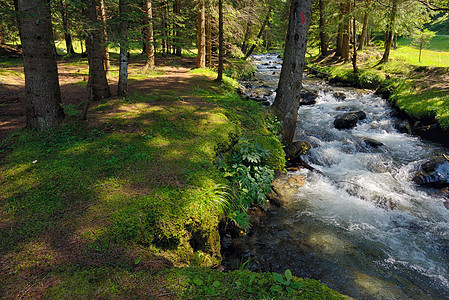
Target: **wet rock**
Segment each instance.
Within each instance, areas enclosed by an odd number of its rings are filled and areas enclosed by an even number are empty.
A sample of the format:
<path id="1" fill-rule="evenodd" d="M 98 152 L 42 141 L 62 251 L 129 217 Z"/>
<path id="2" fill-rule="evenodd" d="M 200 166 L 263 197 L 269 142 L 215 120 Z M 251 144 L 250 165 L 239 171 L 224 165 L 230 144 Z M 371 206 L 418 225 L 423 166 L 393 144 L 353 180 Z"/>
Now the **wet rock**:
<path id="1" fill-rule="evenodd" d="M 300 105 L 311 105 L 316 104 L 316 99 L 318 98 L 318 94 L 317 93 L 312 91 L 303 90 L 300 92 L 299 101 Z"/>
<path id="2" fill-rule="evenodd" d="M 412 128 L 408 120 L 401 120 L 395 124 L 395 128 L 400 132 L 403 133 L 412 134 L 413 132 Z"/>
<path id="3" fill-rule="evenodd" d="M 311 146 L 309 142 L 303 141 L 295 141 L 290 144 L 285 150 L 286 155 L 290 160 L 295 159 L 304 154 L 311 149 Z"/>
<path id="4" fill-rule="evenodd" d="M 368 138 L 363 138 L 363 142 L 368 146 L 373 148 L 377 148 L 382 146 L 385 145 L 381 142 L 374 139 Z"/>
<path id="5" fill-rule="evenodd" d="M 417 184 L 421 186 L 427 187 L 440 188 L 449 187 L 449 155 L 442 155 L 430 160 L 422 165 L 419 170 L 413 178 L 413 181 Z"/>
<path id="6" fill-rule="evenodd" d="M 358 121 L 366 118 L 366 114 L 362 111 L 359 111 L 355 112 L 351 112 L 340 115 L 335 118 L 334 123 L 335 128 L 340 129 L 348 129 L 352 128 L 356 126 Z"/>
<path id="7" fill-rule="evenodd" d="M 289 175 L 283 174 L 275 178 L 271 185 L 271 192 L 267 194 L 267 197 L 270 202 L 271 203 L 278 207 L 285 206 L 292 201 L 297 193 L 297 187 L 293 186 L 288 183 Z"/>
<path id="8" fill-rule="evenodd" d="M 335 92 L 334 94 L 333 92 L 333 97 L 337 99 L 338 100 L 345 100 L 346 98 L 346 94 L 345 94 L 341 92 Z"/>

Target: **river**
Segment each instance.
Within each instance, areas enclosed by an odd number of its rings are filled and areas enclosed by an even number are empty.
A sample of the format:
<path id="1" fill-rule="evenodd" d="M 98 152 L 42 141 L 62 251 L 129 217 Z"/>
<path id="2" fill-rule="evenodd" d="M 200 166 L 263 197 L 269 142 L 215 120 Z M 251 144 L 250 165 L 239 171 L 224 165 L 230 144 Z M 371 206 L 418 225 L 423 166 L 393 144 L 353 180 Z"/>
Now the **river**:
<path id="1" fill-rule="evenodd" d="M 388 103 L 371 92 L 345 88 L 331 87 L 320 81 L 305 78 L 303 82 L 304 87 L 320 91 L 316 104 L 300 107 L 295 139 L 309 141 L 313 148 L 304 156 L 308 163 L 321 172 L 313 172 L 306 169 L 287 173 L 285 185 L 296 190 L 285 207 L 270 209 L 265 225 L 254 229 L 249 235 L 241 238 L 238 251 L 249 268 L 254 270 L 283 272 L 288 268 L 297 276 L 317 279 L 340 292 L 358 299 L 449 299 L 449 211 L 445 206 L 446 198 L 436 190 L 418 187 L 411 179 L 418 166 L 434 155 L 446 153 L 447 149 L 416 137 L 398 132 L 393 125 L 395 121 Z M 254 80 L 244 83 L 252 90 L 266 90 L 263 96 L 267 102 L 273 102 L 282 61 L 276 53 L 252 56 L 258 68 Z M 353 129 L 339 130 L 334 127 L 333 122 L 336 116 L 346 110 L 355 111 L 362 110 L 368 116 Z M 382 143 L 381 147 L 374 147 L 367 142 L 367 138 Z M 345 100 L 335 98 L 334 92 L 342 92 L 347 96 Z"/>

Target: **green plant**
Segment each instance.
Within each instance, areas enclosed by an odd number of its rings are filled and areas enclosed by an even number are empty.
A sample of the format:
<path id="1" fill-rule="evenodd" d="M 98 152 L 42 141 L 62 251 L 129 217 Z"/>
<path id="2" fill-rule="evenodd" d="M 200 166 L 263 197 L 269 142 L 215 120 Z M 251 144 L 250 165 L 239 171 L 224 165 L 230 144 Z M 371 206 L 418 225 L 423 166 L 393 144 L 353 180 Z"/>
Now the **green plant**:
<path id="1" fill-rule="evenodd" d="M 281 292 L 285 291 L 289 294 L 293 294 L 296 290 L 300 289 L 305 285 L 299 282 L 292 282 L 293 275 L 289 269 L 288 269 L 284 272 L 284 276 L 278 273 L 274 272 L 272 272 L 273 277 L 276 283 L 275 285 L 271 286 L 270 290 L 273 292 Z"/>
<path id="2" fill-rule="evenodd" d="M 80 112 L 76 106 L 70 103 L 66 104 L 61 104 L 61 106 L 63 109 L 65 114 L 70 117 L 75 117 L 80 115 Z"/>
<path id="3" fill-rule="evenodd" d="M 263 203 L 267 201 L 266 194 L 271 191 L 271 183 L 274 178 L 274 171 L 268 166 L 267 162 L 270 152 L 256 143 L 252 143 L 242 137 L 234 147 L 234 150 L 227 160 L 219 159 L 217 161 L 218 168 L 224 172 L 226 177 L 230 180 L 231 184 L 236 190 L 230 202 L 232 210 L 227 216 L 241 227 L 246 230 L 249 225 L 249 220 L 246 211 L 253 203 Z"/>

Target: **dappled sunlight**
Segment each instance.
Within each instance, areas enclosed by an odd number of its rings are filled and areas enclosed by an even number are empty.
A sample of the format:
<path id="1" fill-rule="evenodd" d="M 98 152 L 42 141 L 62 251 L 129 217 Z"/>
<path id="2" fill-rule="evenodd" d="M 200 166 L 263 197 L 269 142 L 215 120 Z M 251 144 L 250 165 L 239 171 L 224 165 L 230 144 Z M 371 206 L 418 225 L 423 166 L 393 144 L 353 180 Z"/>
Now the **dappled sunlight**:
<path id="1" fill-rule="evenodd" d="M 348 242 L 341 239 L 337 236 L 331 232 L 318 231 L 311 233 L 308 237 L 307 243 L 316 249 L 326 254 L 346 254 L 354 252 L 354 246 Z"/>
<path id="2" fill-rule="evenodd" d="M 8 271 L 13 273 L 24 271 L 28 269 L 44 269 L 52 267 L 56 262 L 60 262 L 63 258 L 57 251 L 55 251 L 49 243 L 45 241 L 34 241 L 23 244 L 18 251 L 12 252 L 4 256 L 0 262 L 3 263 L 3 267 Z"/>
<path id="3" fill-rule="evenodd" d="M 359 271 L 354 271 L 353 274 L 354 279 L 354 283 L 361 287 L 362 289 L 366 290 L 367 294 L 372 295 L 376 295 L 376 298 L 383 299 L 397 299 L 399 294 L 404 296 L 400 298 L 404 299 L 408 298 L 398 287 L 391 282 L 386 281 L 379 278 L 368 275 Z"/>

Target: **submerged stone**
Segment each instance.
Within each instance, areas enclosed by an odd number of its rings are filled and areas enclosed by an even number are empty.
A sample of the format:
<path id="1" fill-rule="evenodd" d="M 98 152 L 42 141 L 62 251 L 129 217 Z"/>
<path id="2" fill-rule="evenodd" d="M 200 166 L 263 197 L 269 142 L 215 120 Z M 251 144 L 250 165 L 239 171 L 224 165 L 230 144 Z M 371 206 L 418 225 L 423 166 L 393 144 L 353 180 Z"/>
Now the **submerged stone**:
<path id="1" fill-rule="evenodd" d="M 413 178 L 413 181 L 417 184 L 421 186 L 438 188 L 449 187 L 449 163 L 447 155 L 443 155 L 430 160 L 425 163 L 421 166 L 419 170 Z"/>

